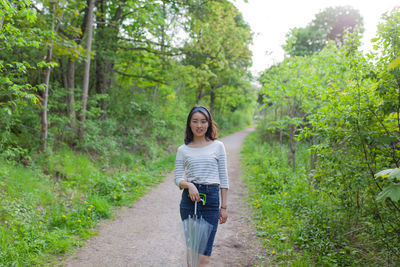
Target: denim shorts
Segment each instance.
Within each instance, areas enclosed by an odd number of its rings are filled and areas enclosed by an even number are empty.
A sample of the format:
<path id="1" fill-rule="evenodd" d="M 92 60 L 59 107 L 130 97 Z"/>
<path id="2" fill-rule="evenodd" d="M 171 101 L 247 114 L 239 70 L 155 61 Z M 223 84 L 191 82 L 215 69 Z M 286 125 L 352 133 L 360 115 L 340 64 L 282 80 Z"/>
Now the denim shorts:
<path id="1" fill-rule="evenodd" d="M 206 256 L 211 256 L 215 235 L 217 231 L 218 224 L 220 211 L 219 208 L 219 185 L 203 185 L 194 183 L 200 193 L 206 194 L 206 203 L 204 206 L 201 201 L 197 203 L 197 215 L 202 217 L 209 223 L 213 226 L 213 228 L 209 237 L 206 248 L 204 254 Z M 184 189 L 182 193 L 182 198 L 180 204 L 180 213 L 182 221 L 188 218 L 188 216 L 194 214 L 194 203 L 189 196 L 188 189 Z"/>

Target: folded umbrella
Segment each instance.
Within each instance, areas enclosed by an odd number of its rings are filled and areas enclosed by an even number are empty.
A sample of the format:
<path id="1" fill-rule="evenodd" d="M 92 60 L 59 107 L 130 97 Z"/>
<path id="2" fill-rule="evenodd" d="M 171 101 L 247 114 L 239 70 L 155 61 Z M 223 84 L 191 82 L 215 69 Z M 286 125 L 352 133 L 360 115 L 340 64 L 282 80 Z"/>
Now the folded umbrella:
<path id="1" fill-rule="evenodd" d="M 190 216 L 183 221 L 184 232 L 185 234 L 186 243 L 188 250 L 188 258 L 190 267 L 197 267 L 199 262 L 199 255 L 203 254 L 205 251 L 209 236 L 213 228 L 213 226 L 209 223 L 202 217 L 197 215 L 197 202 L 195 202 L 194 216 Z M 204 206 L 204 200 L 202 199 Z"/>

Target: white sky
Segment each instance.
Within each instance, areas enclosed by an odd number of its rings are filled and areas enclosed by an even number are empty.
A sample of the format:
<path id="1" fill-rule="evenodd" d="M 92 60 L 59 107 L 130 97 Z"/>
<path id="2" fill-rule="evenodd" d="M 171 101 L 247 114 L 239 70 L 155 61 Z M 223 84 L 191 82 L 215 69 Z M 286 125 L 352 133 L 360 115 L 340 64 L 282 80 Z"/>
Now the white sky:
<path id="1" fill-rule="evenodd" d="M 370 40 L 376 36 L 376 28 L 382 14 L 396 6 L 400 5 L 400 0 L 300 0 L 250 0 L 246 3 L 242 0 L 231 0 L 243 15 L 244 19 L 250 26 L 254 33 L 253 42 L 251 49 L 253 53 L 253 66 L 251 69 L 254 75 L 258 75 L 257 74 L 273 64 L 283 60 L 284 52 L 281 46 L 285 44 L 286 36 L 290 29 L 296 27 L 304 27 L 313 20 L 316 14 L 327 7 L 348 5 L 359 10 L 364 22 L 364 31 L 362 41 L 363 45 L 362 50 L 367 51 L 371 49 L 371 45 Z"/>

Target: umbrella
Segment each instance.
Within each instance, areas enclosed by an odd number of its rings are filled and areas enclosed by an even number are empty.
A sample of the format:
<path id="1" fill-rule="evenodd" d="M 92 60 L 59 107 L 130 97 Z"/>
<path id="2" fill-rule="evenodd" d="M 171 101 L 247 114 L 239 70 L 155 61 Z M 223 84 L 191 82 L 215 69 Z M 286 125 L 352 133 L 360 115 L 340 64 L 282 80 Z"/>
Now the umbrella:
<path id="1" fill-rule="evenodd" d="M 199 260 L 199 255 L 204 253 L 207 245 L 208 239 L 212 230 L 213 226 L 209 223 L 202 217 L 197 215 L 197 202 L 195 202 L 194 216 L 190 216 L 183 221 L 184 231 L 185 233 L 186 243 L 188 250 L 188 260 L 191 267 L 197 267 Z"/>

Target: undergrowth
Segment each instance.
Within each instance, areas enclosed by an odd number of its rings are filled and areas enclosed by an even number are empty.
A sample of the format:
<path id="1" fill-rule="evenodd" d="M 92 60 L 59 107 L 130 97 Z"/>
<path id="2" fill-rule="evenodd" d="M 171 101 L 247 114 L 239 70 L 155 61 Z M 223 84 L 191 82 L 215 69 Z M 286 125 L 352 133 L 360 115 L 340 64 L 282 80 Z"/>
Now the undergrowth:
<path id="1" fill-rule="evenodd" d="M 104 165 L 99 161 L 94 161 L 84 154 L 80 154 L 67 149 L 54 153 L 49 157 L 40 157 L 33 166 L 25 167 L 0 159 L 0 266 L 21 266 L 44 265 L 56 262 L 65 252 L 82 245 L 84 241 L 97 232 L 92 229 L 100 220 L 110 218 L 115 211 L 116 207 L 132 204 L 137 198 L 145 194 L 149 187 L 162 181 L 164 175 L 172 170 L 174 161 L 174 155 L 165 155 L 157 161 L 146 161 L 142 159 L 135 161 L 130 161 L 130 165 L 126 168 L 110 168 L 104 169 Z"/>
<path id="2" fill-rule="evenodd" d="M 363 265 L 374 266 L 379 265 L 379 258 L 374 257 L 374 247 L 360 247 L 362 236 L 354 237 L 353 233 L 357 231 L 344 211 L 337 209 L 336 200 L 321 190 L 313 189 L 309 167 L 308 145 L 298 144 L 296 155 L 297 167 L 294 172 L 288 160 L 289 149 L 287 145 L 280 147 L 279 142 L 270 144 L 262 142 L 257 131 L 250 134 L 245 140 L 242 151 L 242 164 L 245 181 L 248 185 L 254 221 L 257 229 L 257 234 L 266 249 L 268 266 L 356 266 Z"/>

